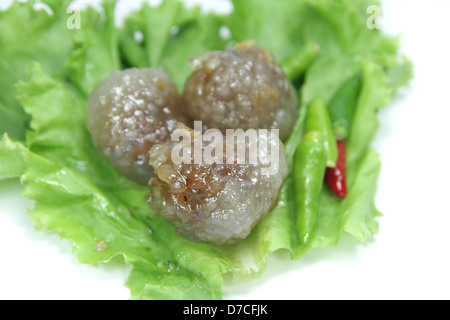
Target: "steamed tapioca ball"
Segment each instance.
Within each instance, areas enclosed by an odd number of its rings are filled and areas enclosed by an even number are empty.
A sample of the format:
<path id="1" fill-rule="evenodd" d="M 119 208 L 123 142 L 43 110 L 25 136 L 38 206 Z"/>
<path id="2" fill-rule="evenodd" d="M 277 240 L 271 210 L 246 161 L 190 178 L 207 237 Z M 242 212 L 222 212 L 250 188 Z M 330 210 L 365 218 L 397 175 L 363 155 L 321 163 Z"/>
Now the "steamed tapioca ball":
<path id="1" fill-rule="evenodd" d="M 206 127 L 220 129 L 223 133 L 227 129 L 235 129 L 240 128 L 245 130 L 251 128 L 280 129 L 280 140 L 286 139 L 290 134 L 296 121 L 298 109 L 298 98 L 294 87 L 272 55 L 264 48 L 256 46 L 251 42 L 246 42 L 237 45 L 234 50 L 226 51 L 211 51 L 199 58 L 190 59 L 194 71 L 186 81 L 183 96 L 188 114 L 195 120 L 201 120 Z"/>
<path id="2" fill-rule="evenodd" d="M 222 165 L 216 161 L 206 164 L 195 164 L 193 152 L 186 152 L 192 163 L 173 161 L 172 155 L 176 147 L 175 141 L 153 146 L 150 153 L 150 162 L 155 170 L 156 176 L 150 180 L 147 201 L 156 214 L 163 217 L 174 226 L 177 233 L 193 241 L 204 241 L 221 245 L 230 244 L 247 237 L 255 225 L 277 204 L 280 187 L 287 174 L 287 167 L 283 146 L 278 137 L 267 135 L 264 142 L 259 137 L 257 143 L 266 143 L 272 151 L 277 145 L 279 149 L 272 154 L 265 152 L 260 153 L 261 157 L 258 164 L 249 164 L 251 162 L 227 164 L 225 158 Z M 262 169 L 267 168 L 271 162 L 271 169 L 266 172 Z M 203 143 L 202 152 L 206 148 Z"/>
<path id="3" fill-rule="evenodd" d="M 160 67 L 138 69 L 134 68 L 120 71 L 115 71 L 94 90 L 89 98 L 87 105 L 87 126 L 92 136 L 93 143 L 103 157 L 107 159 L 111 165 L 124 175 L 137 182 L 147 184 L 154 171 L 149 164 L 148 152 L 153 145 L 170 139 L 170 134 L 176 127 L 178 121 L 183 122 L 188 121 L 183 113 L 183 104 L 182 99 L 174 83 L 166 72 Z"/>

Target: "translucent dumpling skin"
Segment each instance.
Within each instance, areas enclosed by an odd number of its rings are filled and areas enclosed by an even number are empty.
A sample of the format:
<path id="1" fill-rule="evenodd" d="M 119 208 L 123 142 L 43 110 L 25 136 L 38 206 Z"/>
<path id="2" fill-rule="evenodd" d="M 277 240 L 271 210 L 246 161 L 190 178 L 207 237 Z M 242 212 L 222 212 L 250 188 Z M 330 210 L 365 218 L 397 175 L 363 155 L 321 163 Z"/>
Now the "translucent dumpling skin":
<path id="1" fill-rule="evenodd" d="M 297 118 L 298 98 L 294 87 L 272 55 L 265 49 L 254 45 L 251 41 L 236 45 L 235 50 L 223 51 L 212 51 L 205 54 L 201 57 L 192 59 L 191 64 L 194 70 L 190 77 L 186 80 L 183 96 L 187 111 L 190 117 L 195 120 L 201 120 L 206 127 L 220 129 L 224 134 L 226 129 L 280 129 L 280 140 L 285 140 L 290 134 Z"/>
<path id="2" fill-rule="evenodd" d="M 155 170 L 156 176 L 150 180 L 147 201 L 156 214 L 163 217 L 174 226 L 179 234 L 193 241 L 204 241 L 222 245 L 231 244 L 248 236 L 254 226 L 276 205 L 281 185 L 287 174 L 287 166 L 283 146 L 278 137 L 268 135 L 265 142 L 258 139 L 257 143 L 266 142 L 272 146 L 277 145 L 279 155 L 275 157 L 266 153 L 260 153 L 260 164 L 238 163 L 227 164 L 226 159 L 221 163 L 197 164 L 193 161 L 194 153 L 187 153 L 192 162 L 175 164 L 171 157 L 176 143 L 170 142 L 154 146 L 150 153 L 150 162 Z M 278 169 L 267 175 L 262 169 L 272 158 L 276 158 Z M 202 148 L 203 152 L 207 147 L 204 143 Z"/>
<path id="3" fill-rule="evenodd" d="M 159 67 L 151 68 L 132 68 L 125 70 L 115 71 L 94 90 L 90 96 L 87 105 L 87 127 L 91 134 L 93 143 L 102 156 L 114 167 L 125 176 L 139 183 L 147 184 L 149 179 L 153 176 L 153 170 L 149 164 L 148 152 L 154 144 L 161 143 L 168 140 L 178 121 L 183 122 L 187 121 L 183 111 L 183 101 L 174 83 L 166 72 Z"/>

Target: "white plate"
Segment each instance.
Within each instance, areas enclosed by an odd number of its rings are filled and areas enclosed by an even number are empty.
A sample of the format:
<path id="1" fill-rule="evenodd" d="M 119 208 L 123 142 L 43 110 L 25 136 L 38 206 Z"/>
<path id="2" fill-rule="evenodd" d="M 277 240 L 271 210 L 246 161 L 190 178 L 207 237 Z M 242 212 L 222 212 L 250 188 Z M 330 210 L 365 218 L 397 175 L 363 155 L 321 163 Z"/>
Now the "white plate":
<path id="1" fill-rule="evenodd" d="M 381 126 L 373 145 L 380 152 L 383 165 L 376 199 L 378 207 L 385 215 L 379 219 L 380 231 L 372 241 L 361 245 L 346 236 L 336 248 L 314 250 L 298 261 L 290 261 L 285 251 L 271 255 L 266 271 L 260 279 L 243 280 L 225 276 L 224 299 L 450 299 L 450 249 L 449 160 L 450 114 L 449 89 L 450 55 L 448 28 L 449 1 L 428 0 L 426 6 L 420 1 L 384 0 L 382 28 L 391 35 L 402 34 L 402 51 L 410 57 L 415 65 L 415 77 L 409 88 L 402 89 L 390 105 L 379 113 Z M 24 212 L 34 204 L 20 196 L 20 186 L 13 182 L 10 187 L 0 193 L 0 299 L 129 299 L 129 292 L 124 286 L 129 268 L 112 264 L 96 267 L 80 264 L 71 252 L 70 243 L 52 234 L 35 231 L 33 222 Z M 230 10 L 228 1 L 190 1 L 186 2 L 204 2 L 211 8 Z M 128 1 L 126 5 L 121 2 L 120 13 L 124 14 L 126 8 L 136 8 L 139 1 Z"/>

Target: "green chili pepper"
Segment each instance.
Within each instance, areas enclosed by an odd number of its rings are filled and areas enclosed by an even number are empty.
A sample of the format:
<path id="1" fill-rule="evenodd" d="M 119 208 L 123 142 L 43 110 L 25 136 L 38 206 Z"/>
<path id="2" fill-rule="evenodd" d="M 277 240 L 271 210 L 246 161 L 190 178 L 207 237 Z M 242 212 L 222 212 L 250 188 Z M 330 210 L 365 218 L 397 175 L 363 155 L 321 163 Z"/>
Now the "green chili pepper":
<path id="1" fill-rule="evenodd" d="M 337 143 L 334 132 L 328 112 L 327 106 L 325 102 L 320 96 L 316 96 L 308 106 L 308 112 L 306 122 L 306 132 L 313 131 L 318 131 L 322 133 L 324 141 L 326 154 L 326 162 L 327 166 L 333 168 L 336 166 L 336 162 L 338 158 L 338 154 Z"/>
<path id="2" fill-rule="evenodd" d="M 297 217 L 296 224 L 300 242 L 305 245 L 310 243 L 312 233 L 316 224 L 320 201 L 320 197 L 323 186 L 323 182 L 326 169 L 325 161 L 326 157 L 324 141 L 322 133 L 318 131 L 310 131 L 305 134 L 301 142 L 297 147 L 295 155 L 293 176 L 294 184 L 294 200 Z"/>
<path id="3" fill-rule="evenodd" d="M 293 166 L 294 156 L 297 147 L 302 139 L 303 134 L 307 111 L 307 106 L 303 103 L 302 99 L 301 90 L 300 88 L 299 93 L 299 114 L 296 122 L 291 134 L 285 142 L 284 144 L 285 148 L 286 157 L 288 164 L 288 168 L 291 170 Z"/>
<path id="4" fill-rule="evenodd" d="M 281 62 L 281 66 L 287 77 L 293 81 L 300 77 L 305 71 L 308 66 L 312 61 L 318 54 L 320 50 L 320 46 L 316 43 L 307 43 L 285 59 Z"/>
<path id="5" fill-rule="evenodd" d="M 350 133 L 350 129 L 356 109 L 362 85 L 362 75 L 358 73 L 345 82 L 338 90 L 333 97 L 328 107 L 331 122 L 335 135 L 340 140 L 345 140 Z"/>

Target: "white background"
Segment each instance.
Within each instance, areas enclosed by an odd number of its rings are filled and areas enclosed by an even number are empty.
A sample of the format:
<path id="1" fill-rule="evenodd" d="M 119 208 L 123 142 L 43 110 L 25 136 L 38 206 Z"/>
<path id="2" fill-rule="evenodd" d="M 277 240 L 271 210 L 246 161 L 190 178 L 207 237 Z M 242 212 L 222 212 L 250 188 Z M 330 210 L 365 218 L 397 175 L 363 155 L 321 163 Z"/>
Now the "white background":
<path id="1" fill-rule="evenodd" d="M 225 276 L 224 299 L 450 299 L 450 172 L 449 165 L 450 112 L 449 91 L 450 53 L 449 0 L 412 1 L 408 0 L 385 0 L 383 4 L 382 29 L 393 35 L 401 34 L 402 51 L 410 57 L 415 65 L 415 77 L 409 87 L 402 90 L 389 106 L 379 112 L 381 126 L 373 146 L 380 153 L 383 165 L 376 200 L 378 208 L 385 214 L 380 220 L 380 231 L 370 242 L 361 244 L 346 236 L 337 247 L 313 250 L 297 261 L 290 261 L 286 252 L 280 251 L 270 256 L 266 271 L 260 279 L 246 280 Z M 34 231 L 34 222 L 25 213 L 34 204 L 20 196 L 21 188 L 17 182 L 0 191 L 0 299 L 129 299 L 129 291 L 124 285 L 130 268 L 115 263 L 96 267 L 80 264 L 71 252 L 70 242 L 59 240 L 57 235 Z M 206 2 L 208 7 L 226 11 L 231 8 L 227 1 L 191 1 L 187 3 Z M 125 14 L 127 7 L 136 8 L 141 1 L 122 1 L 117 12 L 119 16 Z M 10 0 L 0 0 L 0 7 L 6 7 Z"/>

